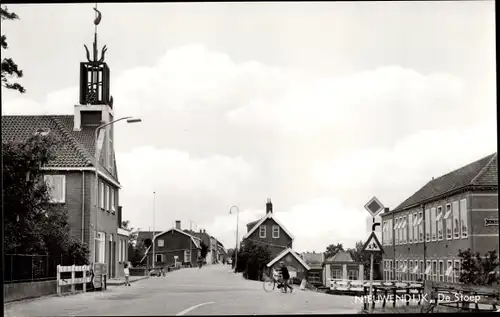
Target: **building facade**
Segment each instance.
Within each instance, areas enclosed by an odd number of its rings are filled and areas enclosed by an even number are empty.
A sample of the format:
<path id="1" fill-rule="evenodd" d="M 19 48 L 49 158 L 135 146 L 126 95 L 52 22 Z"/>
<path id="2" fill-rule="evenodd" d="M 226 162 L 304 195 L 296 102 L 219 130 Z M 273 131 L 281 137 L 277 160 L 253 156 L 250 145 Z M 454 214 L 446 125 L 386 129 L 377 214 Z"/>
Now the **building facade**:
<path id="1" fill-rule="evenodd" d="M 432 180 L 393 210 L 387 210 L 382 215 L 382 243 L 384 248 L 383 261 L 384 280 L 430 280 L 456 283 L 459 281 L 460 265 L 459 251 L 469 249 L 482 255 L 491 250 L 499 251 L 498 210 L 498 189 L 497 154 L 495 153 L 440 177 Z"/>
<path id="2" fill-rule="evenodd" d="M 278 272 L 281 266 L 281 261 L 285 264 L 290 274 L 290 278 L 297 278 L 301 280 L 307 278 L 310 268 L 308 264 L 304 262 L 302 258 L 295 252 L 291 249 L 287 248 L 275 257 L 272 261 L 267 264 L 268 270 L 268 274 L 270 275 L 274 272 Z"/>
<path id="3" fill-rule="evenodd" d="M 364 280 L 364 265 L 353 260 L 349 252 L 339 251 L 337 254 L 329 258 L 324 261 L 323 269 L 324 279 L 324 286 L 329 287 L 331 286 L 329 284 L 332 279 L 337 280 Z"/>

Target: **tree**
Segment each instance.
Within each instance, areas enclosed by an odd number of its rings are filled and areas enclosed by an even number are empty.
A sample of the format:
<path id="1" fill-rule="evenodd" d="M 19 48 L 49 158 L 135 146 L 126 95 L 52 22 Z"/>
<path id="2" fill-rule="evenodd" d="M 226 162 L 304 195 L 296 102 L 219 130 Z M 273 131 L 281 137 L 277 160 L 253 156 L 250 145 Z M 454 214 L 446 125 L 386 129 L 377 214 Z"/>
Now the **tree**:
<path id="1" fill-rule="evenodd" d="M 343 245 L 340 243 L 335 244 L 337 245 L 331 244 L 328 246 L 327 246 L 325 254 L 325 259 L 328 259 L 336 255 L 338 252 L 343 251 L 344 251 Z"/>
<path id="2" fill-rule="evenodd" d="M 362 263 L 364 267 L 364 278 L 369 280 L 370 276 L 370 259 L 371 251 L 363 251 L 364 242 L 358 241 L 355 246 L 355 248 L 349 249 L 347 250 L 351 256 L 354 261 Z M 374 255 L 374 262 L 373 260 L 374 265 L 373 275 L 374 281 L 382 278 L 380 270 L 380 265 L 382 261 L 382 255 L 380 252 L 376 252 L 372 255 Z"/>
<path id="3" fill-rule="evenodd" d="M 67 212 L 62 209 L 50 204 L 50 190 L 45 182 L 42 167 L 55 158 L 55 150 L 60 144 L 59 139 L 50 134 L 46 136 L 34 135 L 25 142 L 17 141 L 2 143 L 3 157 L 3 207 L 6 212 L 4 218 L 4 231 L 10 233 L 5 238 L 5 253 L 30 254 L 69 255 L 71 258 L 80 260 L 88 254 L 86 245 L 71 238 Z"/>
<path id="4" fill-rule="evenodd" d="M 26 91 L 24 87 L 18 83 L 12 83 L 12 79 L 16 77 L 21 79 L 23 76 L 23 71 L 19 69 L 18 65 L 14 62 L 12 58 L 4 58 L 1 63 L 1 76 L 2 86 L 8 89 L 18 90 L 21 93 L 25 93 Z M 0 13 L 2 22 L 5 20 L 17 20 L 20 18 L 14 13 L 8 11 L 7 7 L 2 7 L 4 8 L 0 8 Z M 2 34 L 1 39 L 1 45 L 3 50 L 6 50 L 8 48 L 7 39 L 6 35 Z"/>
<path id="5" fill-rule="evenodd" d="M 483 258 L 479 252 L 473 253 L 470 248 L 466 250 L 459 250 L 458 256 L 461 258 L 461 271 L 459 279 L 460 282 L 465 284 L 482 285 L 490 285 L 500 282 L 500 277 L 498 273 L 499 267 L 499 262 L 496 250 L 488 251 Z"/>
<path id="6" fill-rule="evenodd" d="M 244 277 L 248 279 L 255 280 L 259 280 L 267 264 L 271 259 L 271 253 L 269 247 L 257 244 L 251 241 L 249 241 L 242 245 L 238 251 L 238 257 L 236 265 L 237 269 L 236 268 L 237 272 L 243 272 Z M 233 252 L 233 264 L 234 262 L 234 253 Z"/>
<path id="7" fill-rule="evenodd" d="M 137 241 L 138 235 L 138 231 L 134 229 L 135 228 L 130 226 L 130 221 L 128 220 L 125 221 L 122 221 L 121 226 L 122 228 L 130 231 L 129 239 L 128 241 L 128 245 L 130 245 L 135 246 Z"/>
<path id="8" fill-rule="evenodd" d="M 201 249 L 201 256 L 204 260 L 206 257 L 208 252 L 208 248 L 206 244 L 205 245 L 204 241 L 201 241 L 201 245 L 200 243 Z"/>

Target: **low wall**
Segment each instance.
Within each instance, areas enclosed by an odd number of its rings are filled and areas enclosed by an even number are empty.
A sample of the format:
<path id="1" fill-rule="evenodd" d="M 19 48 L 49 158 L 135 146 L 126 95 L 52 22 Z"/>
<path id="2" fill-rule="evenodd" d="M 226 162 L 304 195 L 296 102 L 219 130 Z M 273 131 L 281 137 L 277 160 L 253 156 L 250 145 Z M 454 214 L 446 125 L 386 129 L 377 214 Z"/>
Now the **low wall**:
<path id="1" fill-rule="evenodd" d="M 51 281 L 46 281 L 28 282 L 20 283 L 4 284 L 4 301 L 7 302 L 15 301 L 29 298 L 33 298 L 48 295 L 57 294 L 57 280 L 49 280 Z"/>

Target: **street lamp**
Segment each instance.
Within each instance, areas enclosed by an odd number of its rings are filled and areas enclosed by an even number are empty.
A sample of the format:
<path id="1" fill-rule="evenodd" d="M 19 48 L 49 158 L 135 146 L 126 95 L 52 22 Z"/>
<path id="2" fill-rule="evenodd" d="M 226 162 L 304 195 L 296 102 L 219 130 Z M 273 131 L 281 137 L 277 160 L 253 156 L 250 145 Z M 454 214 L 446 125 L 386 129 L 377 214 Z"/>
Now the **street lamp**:
<path id="1" fill-rule="evenodd" d="M 99 216 L 99 190 L 98 173 L 100 164 L 99 160 L 98 138 L 100 130 L 119 121 L 127 120 L 127 123 L 137 123 L 143 121 L 139 118 L 127 117 L 123 117 L 118 119 L 105 123 L 96 128 L 95 133 L 95 161 L 96 159 L 95 168 L 95 194 L 96 200 L 95 204 L 96 218 L 95 228 L 94 247 L 94 264 L 97 259 L 97 254 L 95 246 L 95 238 L 97 237 L 99 230 L 98 223 L 99 219 L 98 214 Z"/>
<path id="2" fill-rule="evenodd" d="M 235 274 L 237 271 L 237 261 L 238 243 L 238 236 L 239 218 L 239 211 L 238 207 L 233 205 L 230 209 L 230 214 L 233 214 L 233 209 L 234 207 L 237 216 L 236 219 L 237 220 L 236 225 L 236 239 L 235 256 L 235 261 L 234 265 L 235 269 Z"/>

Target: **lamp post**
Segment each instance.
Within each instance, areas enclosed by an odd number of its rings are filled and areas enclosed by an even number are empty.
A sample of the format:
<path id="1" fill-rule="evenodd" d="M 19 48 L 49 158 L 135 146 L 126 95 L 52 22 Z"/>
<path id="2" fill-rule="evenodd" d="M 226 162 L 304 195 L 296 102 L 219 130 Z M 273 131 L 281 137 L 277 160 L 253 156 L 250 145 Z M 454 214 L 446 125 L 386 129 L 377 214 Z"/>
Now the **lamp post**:
<path id="1" fill-rule="evenodd" d="M 123 117 L 103 124 L 96 128 L 95 133 L 95 161 L 96 159 L 95 168 L 95 195 L 96 199 L 95 204 L 96 219 L 95 226 L 94 251 L 94 264 L 98 258 L 95 245 L 95 238 L 97 237 L 99 230 L 99 216 L 98 218 L 99 212 L 99 186 L 98 175 L 100 163 L 99 156 L 98 140 L 99 132 L 102 129 L 119 121 L 127 120 L 127 123 L 137 123 L 143 121 L 139 118 L 127 117 Z"/>
<path id="2" fill-rule="evenodd" d="M 233 208 L 234 208 L 237 216 L 236 219 L 236 238 L 235 257 L 235 261 L 234 265 L 235 269 L 235 274 L 237 271 L 237 262 L 238 244 L 238 236 L 239 218 L 239 211 L 238 207 L 233 205 L 230 209 L 230 214 L 234 213 L 233 212 Z"/>

